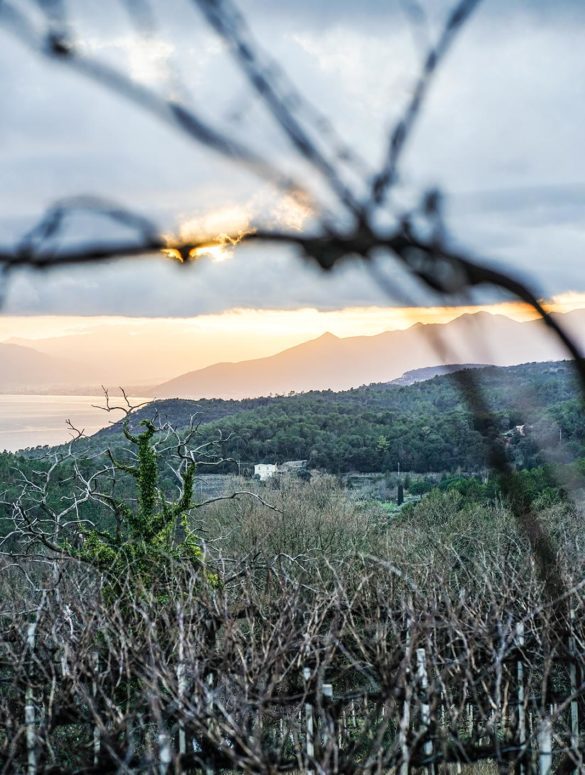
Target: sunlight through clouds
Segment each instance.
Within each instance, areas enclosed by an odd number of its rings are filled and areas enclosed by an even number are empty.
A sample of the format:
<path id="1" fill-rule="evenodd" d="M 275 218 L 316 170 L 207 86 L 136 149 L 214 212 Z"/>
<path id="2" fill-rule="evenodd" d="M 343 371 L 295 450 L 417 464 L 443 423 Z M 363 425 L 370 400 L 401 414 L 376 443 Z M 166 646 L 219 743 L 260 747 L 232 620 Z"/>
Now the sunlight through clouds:
<path id="1" fill-rule="evenodd" d="M 206 257 L 216 263 L 220 263 L 232 257 L 236 246 L 246 237 L 255 233 L 257 225 L 274 226 L 293 231 L 299 231 L 313 214 L 310 206 L 300 193 L 296 195 L 271 192 L 265 189 L 243 204 L 229 204 L 213 210 L 182 219 L 176 234 L 164 234 L 168 247 L 161 251 L 170 258 L 182 263 L 187 259 L 195 260 Z M 181 243 L 200 243 L 189 250 L 187 255 L 177 247 Z"/>

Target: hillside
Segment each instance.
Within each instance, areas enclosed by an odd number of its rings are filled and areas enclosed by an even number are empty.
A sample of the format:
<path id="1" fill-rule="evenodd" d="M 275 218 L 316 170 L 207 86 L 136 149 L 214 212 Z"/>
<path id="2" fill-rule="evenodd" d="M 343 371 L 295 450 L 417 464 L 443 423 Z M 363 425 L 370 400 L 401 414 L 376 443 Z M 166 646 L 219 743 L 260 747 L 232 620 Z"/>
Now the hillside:
<path id="1" fill-rule="evenodd" d="M 341 392 L 314 391 L 298 395 L 241 400 L 206 399 L 198 401 L 170 400 L 154 402 L 140 410 L 133 419 L 133 423 L 154 416 L 183 428 L 195 412 L 199 412 L 201 440 L 216 438 L 218 430 L 231 437 L 224 447 L 224 456 L 236 459 L 243 465 L 306 458 L 310 466 L 333 472 L 395 470 L 398 462 L 404 470 L 431 471 L 479 470 L 486 465 L 485 434 L 498 440 L 516 466 L 536 466 L 546 461 L 542 446 L 553 459 L 564 460 L 581 456 L 585 432 L 585 419 L 570 362 L 548 362 L 503 368 L 489 367 L 440 376 L 410 385 L 374 384 Z M 470 376 L 481 387 L 481 396 L 493 416 L 473 417 L 460 391 L 460 380 Z M 102 446 L 107 438 L 120 432 L 120 424 L 96 434 L 89 442 L 92 446 Z M 516 432 L 516 426 L 526 426 L 524 433 Z"/>
<path id="2" fill-rule="evenodd" d="M 472 315 L 466 314 L 446 324 L 415 325 L 405 330 L 388 332 L 373 336 L 342 338 L 327 334 L 269 357 L 234 363 L 221 363 L 184 374 L 155 388 L 150 394 L 158 398 L 174 397 L 191 398 L 211 397 L 238 398 L 326 389 L 342 390 L 365 384 L 391 381 L 410 371 L 425 367 L 443 367 L 444 363 L 461 364 L 480 362 L 503 366 L 526 362 L 559 360 L 567 356 L 556 339 L 548 333 L 541 321 L 517 322 L 505 316 L 481 312 Z M 581 344 L 585 344 L 585 309 L 557 316 Z"/>

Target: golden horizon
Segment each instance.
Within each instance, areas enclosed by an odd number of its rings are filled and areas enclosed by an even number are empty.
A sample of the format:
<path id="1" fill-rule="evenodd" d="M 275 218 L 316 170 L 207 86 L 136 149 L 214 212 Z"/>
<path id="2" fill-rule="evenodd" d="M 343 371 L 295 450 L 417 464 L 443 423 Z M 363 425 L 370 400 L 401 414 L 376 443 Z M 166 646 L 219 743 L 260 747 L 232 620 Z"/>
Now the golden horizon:
<path id="1" fill-rule="evenodd" d="M 15 342 L 37 348 L 50 354 L 73 359 L 106 358 L 114 365 L 125 367 L 132 363 L 132 371 L 140 379 L 162 378 L 224 361 L 240 361 L 269 356 L 329 332 L 341 338 L 376 335 L 388 331 L 403 330 L 417 324 L 446 323 L 462 315 L 483 312 L 504 315 L 516 321 L 527 321 L 538 317 L 537 313 L 525 303 L 511 302 L 458 306 L 409 307 L 348 307 L 332 310 L 303 307 L 292 309 L 269 309 L 235 308 L 218 313 L 210 313 L 186 318 L 105 316 L 0 316 L 0 342 Z M 585 293 L 569 292 L 546 300 L 546 308 L 552 312 L 565 312 L 585 308 Z"/>

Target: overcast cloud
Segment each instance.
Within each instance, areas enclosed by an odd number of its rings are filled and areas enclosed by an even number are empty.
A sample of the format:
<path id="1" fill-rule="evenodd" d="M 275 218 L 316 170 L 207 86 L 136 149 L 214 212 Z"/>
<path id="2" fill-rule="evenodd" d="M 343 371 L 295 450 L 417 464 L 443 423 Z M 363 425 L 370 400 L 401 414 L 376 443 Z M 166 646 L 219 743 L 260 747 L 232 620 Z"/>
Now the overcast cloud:
<path id="1" fill-rule="evenodd" d="M 527 277 L 545 294 L 584 289 L 581 270 L 585 242 L 585 157 L 581 151 L 585 111 L 585 16 L 582 2 L 508 2 L 486 0 L 462 35 L 439 76 L 405 159 L 403 186 L 409 194 L 437 184 L 446 193 L 452 234 L 460 244 Z M 260 215 L 271 221 L 266 184 L 196 145 L 100 88 L 32 54 L 1 31 L 0 61 L 4 107 L 0 121 L 0 244 L 10 244 L 54 199 L 79 194 L 99 194 L 149 214 L 168 233 L 188 218 L 228 204 L 262 203 Z M 132 261 L 41 275 L 22 272 L 11 279 L 4 312 L 85 314 L 190 315 L 238 307 L 359 306 L 387 301 L 362 264 L 349 265 L 326 277 L 290 251 L 248 246 L 224 263 L 203 262 L 187 271 L 164 260 Z M 328 115 L 345 140 L 373 168 L 382 156 L 387 132 L 407 99 L 422 50 L 398 2 L 329 2 L 248 0 L 241 5 L 257 38 L 316 106 Z M 154 3 L 160 24 L 158 38 L 145 46 L 116 3 L 100 3 L 99 17 L 92 17 L 92 4 L 77 4 L 76 28 L 86 50 L 126 69 L 134 77 L 183 99 L 303 179 L 307 169 L 295 158 L 229 60 L 227 53 L 186 0 Z M 428 2 L 430 32 L 435 31 L 448 3 Z M 86 235 L 103 234 L 104 224 L 84 224 Z"/>

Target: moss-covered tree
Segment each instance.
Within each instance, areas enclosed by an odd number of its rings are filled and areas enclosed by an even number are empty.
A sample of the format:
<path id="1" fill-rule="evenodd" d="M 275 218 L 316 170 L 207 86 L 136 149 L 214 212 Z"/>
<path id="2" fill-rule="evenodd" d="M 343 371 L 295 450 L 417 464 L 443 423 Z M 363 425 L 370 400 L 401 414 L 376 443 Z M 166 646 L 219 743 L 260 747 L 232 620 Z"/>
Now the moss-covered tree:
<path id="1" fill-rule="evenodd" d="M 67 554 L 91 565 L 101 572 L 106 573 L 117 583 L 130 576 L 134 582 L 148 588 L 160 587 L 170 581 L 170 575 L 178 565 L 202 571 L 208 580 L 213 580 L 213 575 L 203 569 L 203 554 L 198 536 L 192 528 L 189 516 L 195 506 L 193 492 L 197 463 L 192 457 L 183 454 L 179 471 L 181 490 L 176 500 L 169 500 L 159 487 L 159 469 L 160 453 L 155 443 L 156 427 L 151 420 L 143 420 L 139 423 L 143 430 L 137 433 L 130 432 L 128 423 L 124 423 L 123 432 L 135 454 L 135 461 L 131 463 L 118 460 L 112 452 L 108 452 L 114 473 L 128 475 L 133 480 L 136 491 L 135 505 L 105 492 L 93 492 L 91 496 L 107 504 L 115 515 L 115 528 L 109 531 L 99 530 L 94 527 L 80 529 L 76 539 L 63 542 L 62 547 Z"/>

